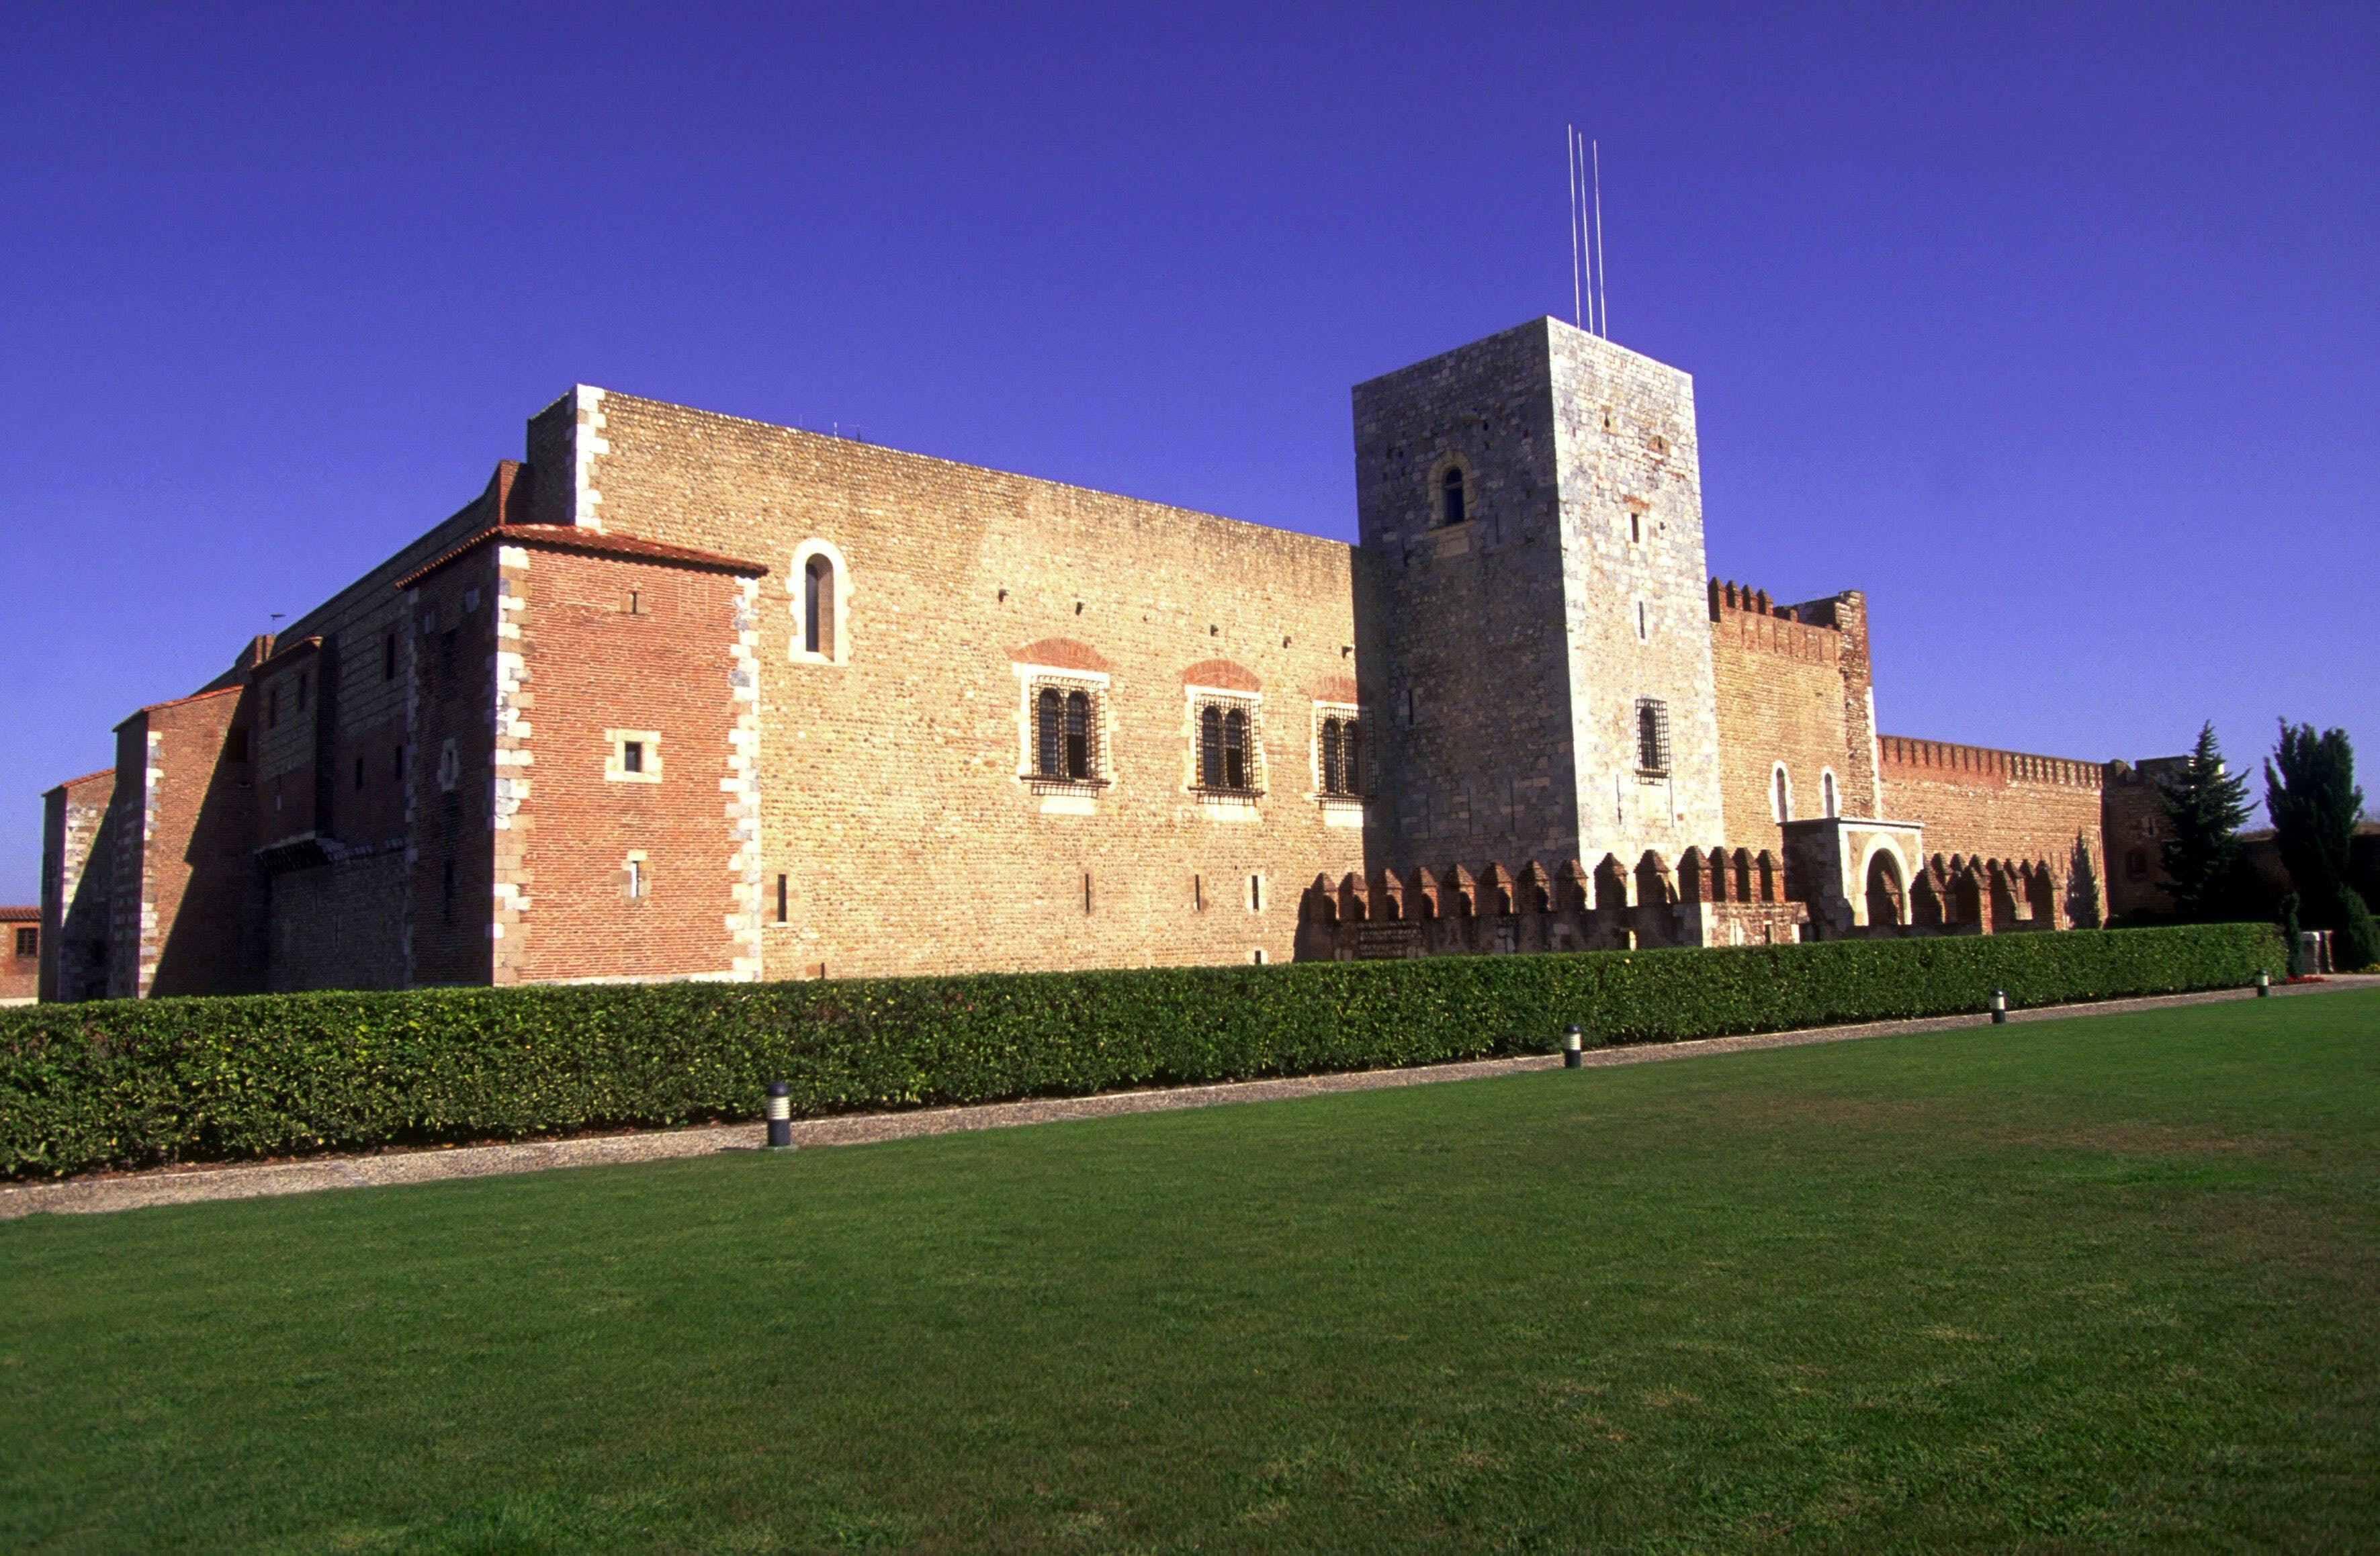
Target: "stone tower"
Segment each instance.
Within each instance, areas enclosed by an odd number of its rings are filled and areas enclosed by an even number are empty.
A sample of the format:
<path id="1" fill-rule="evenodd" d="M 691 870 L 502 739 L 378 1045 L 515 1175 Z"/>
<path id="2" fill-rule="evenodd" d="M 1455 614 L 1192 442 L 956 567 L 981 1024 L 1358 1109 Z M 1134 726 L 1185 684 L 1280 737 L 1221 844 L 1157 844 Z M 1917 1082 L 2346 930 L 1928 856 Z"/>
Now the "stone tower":
<path id="1" fill-rule="evenodd" d="M 1359 669 L 1373 723 L 1379 799 L 1367 824 L 1366 856 L 1375 868 L 1581 860 L 1590 872 L 1609 853 L 1630 871 L 1648 849 L 1669 860 L 1722 838 L 1716 706 L 1694 413 L 1688 375 L 1547 317 L 1358 385 L 1354 392 L 1360 538 Z"/>

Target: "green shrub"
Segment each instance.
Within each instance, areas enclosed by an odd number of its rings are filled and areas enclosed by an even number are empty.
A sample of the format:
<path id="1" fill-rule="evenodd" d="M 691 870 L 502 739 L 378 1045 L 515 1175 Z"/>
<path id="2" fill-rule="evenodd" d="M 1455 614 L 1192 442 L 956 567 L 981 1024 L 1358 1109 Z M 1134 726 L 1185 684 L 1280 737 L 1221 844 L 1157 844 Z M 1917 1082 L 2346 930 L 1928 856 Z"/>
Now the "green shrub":
<path id="1" fill-rule="evenodd" d="M 1573 1021 L 1597 1043 L 1642 1043 L 1984 1009 L 1995 987 L 2021 1006 L 2245 984 L 2284 955 L 2270 925 L 2234 924 L 1747 947 L 751 984 L 710 983 L 271 995 L 48 1006 L 0 1014 L 0 1176 L 55 1176 L 103 1168 L 752 1117 L 767 1079 L 790 1079 L 798 1116 L 1418 1064 L 1551 1049 Z"/>
<path id="2" fill-rule="evenodd" d="M 2380 964 L 2380 926 L 2360 893 L 2352 886 L 2341 888 L 2343 911 L 2341 926 L 2334 938 L 2334 965 L 2342 971 L 2362 971 Z"/>

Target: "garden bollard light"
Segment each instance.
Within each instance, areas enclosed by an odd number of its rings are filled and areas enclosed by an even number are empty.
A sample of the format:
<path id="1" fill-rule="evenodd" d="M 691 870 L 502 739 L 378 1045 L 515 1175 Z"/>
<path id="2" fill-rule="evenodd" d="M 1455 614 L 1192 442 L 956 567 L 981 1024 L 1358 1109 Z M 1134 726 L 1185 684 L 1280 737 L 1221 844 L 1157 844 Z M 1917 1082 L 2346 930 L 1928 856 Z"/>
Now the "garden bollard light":
<path id="1" fill-rule="evenodd" d="M 2271 993 L 2271 982 L 2269 970 L 2260 969 L 2256 977 L 2255 989 L 2258 997 L 2269 997 Z"/>
<path id="2" fill-rule="evenodd" d="M 767 1122 L 767 1145 L 771 1149 L 790 1148 L 792 1144 L 790 1116 L 790 1084 L 783 1080 L 772 1080 L 767 1084 L 764 1113 Z"/>
<path id="3" fill-rule="evenodd" d="M 1572 1024 L 1566 1028 L 1563 1045 L 1563 1061 L 1565 1068 L 1577 1068 L 1583 1066 L 1583 1033 L 1580 1025 Z"/>
<path id="4" fill-rule="evenodd" d="M 2005 990 L 1995 989 L 1991 1004 L 1991 1018 L 1994 1024 L 2005 1024 L 2008 1019 L 2008 1004 Z"/>

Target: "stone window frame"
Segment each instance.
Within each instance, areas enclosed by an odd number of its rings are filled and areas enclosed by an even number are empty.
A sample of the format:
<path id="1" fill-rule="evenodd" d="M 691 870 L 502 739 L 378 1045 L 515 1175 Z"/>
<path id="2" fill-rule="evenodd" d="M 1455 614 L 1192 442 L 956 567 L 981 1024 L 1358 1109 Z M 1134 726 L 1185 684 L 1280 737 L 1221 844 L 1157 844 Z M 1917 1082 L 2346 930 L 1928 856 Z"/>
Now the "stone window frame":
<path id="1" fill-rule="evenodd" d="M 622 897 L 632 901 L 648 901 L 651 894 L 651 884 L 647 850 L 628 850 L 624 856 L 621 871 Z"/>
<path id="2" fill-rule="evenodd" d="M 1269 774 L 1265 754 L 1261 692 L 1248 692 L 1185 683 L 1185 791 L 1211 802 L 1233 805 L 1250 804 L 1265 796 Z M 1235 709 L 1246 715 L 1247 733 L 1243 767 L 1244 787 L 1236 789 L 1206 786 L 1202 760 L 1202 722 L 1205 709 L 1217 707 L 1224 718 Z"/>
<path id="3" fill-rule="evenodd" d="M 662 742 L 661 732 L 651 730 L 607 729 L 603 732 L 607 749 L 602 777 L 606 782 L 659 784 L 662 780 L 663 768 L 662 757 L 659 748 Z M 630 772 L 627 766 L 627 747 L 632 743 L 639 745 L 639 770 Z"/>
<path id="4" fill-rule="evenodd" d="M 1831 819 L 1840 815 L 1840 785 L 1834 769 L 1830 766 L 1822 767 L 1821 779 L 1821 809 L 1823 817 Z M 1902 887 L 1907 887 L 1905 875 Z"/>
<path id="5" fill-rule="evenodd" d="M 1478 516 L 1479 507 L 1476 476 L 1470 470 L 1467 459 L 1460 452 L 1449 451 L 1436 457 L 1427 467 L 1425 496 L 1428 517 L 1427 528 L 1434 531 L 1471 522 Z M 1443 499 L 1447 475 L 1451 472 L 1459 473 L 1463 499 L 1463 513 L 1460 519 L 1449 519 Z"/>
<path id="6" fill-rule="evenodd" d="M 830 540 L 815 537 L 801 541 L 794 549 L 785 582 L 791 627 L 787 659 L 792 663 L 822 666 L 841 666 L 848 664 L 852 621 L 849 609 L 853 590 L 850 568 L 839 549 Z M 831 640 L 817 653 L 804 647 L 808 635 L 806 610 L 808 562 L 814 558 L 823 559 L 832 571 L 833 597 L 831 631 L 822 636 Z"/>
<path id="7" fill-rule="evenodd" d="M 1011 664 L 1020 685 L 1017 707 L 1018 754 L 1016 778 L 1035 793 L 1090 795 L 1111 785 L 1115 777 L 1110 679 L 1106 672 L 1019 663 Z M 1082 778 L 1045 775 L 1038 770 L 1036 711 L 1039 694 L 1045 689 L 1065 694 L 1080 690 L 1088 697 L 1088 777 Z"/>
<path id="8" fill-rule="evenodd" d="M 1370 722 L 1358 704 L 1318 699 L 1312 705 L 1310 744 L 1312 797 L 1326 807 L 1358 805 L 1374 791 L 1371 765 L 1372 744 L 1366 726 Z M 1322 734 L 1327 722 L 1334 718 L 1356 726 L 1357 757 L 1352 788 L 1335 792 L 1327 787 Z"/>
<path id="9" fill-rule="evenodd" d="M 1768 801 L 1774 821 L 1780 825 L 1794 819 L 1792 781 L 1788 765 L 1781 758 L 1773 763 L 1768 784 Z"/>

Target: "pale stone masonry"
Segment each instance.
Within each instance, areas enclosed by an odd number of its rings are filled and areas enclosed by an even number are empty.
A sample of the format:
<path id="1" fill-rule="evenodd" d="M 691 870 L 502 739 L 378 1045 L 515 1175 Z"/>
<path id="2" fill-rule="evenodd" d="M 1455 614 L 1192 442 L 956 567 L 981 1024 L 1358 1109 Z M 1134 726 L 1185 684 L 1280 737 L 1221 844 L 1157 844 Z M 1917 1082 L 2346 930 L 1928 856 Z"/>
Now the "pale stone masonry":
<path id="1" fill-rule="evenodd" d="M 1541 319 L 1355 387 L 1356 545 L 579 385 L 528 419 L 523 461 L 504 461 L 479 497 L 183 701 L 139 710 L 120 730 L 118 766 L 50 792 L 42 897 L 42 992 L 55 999 L 315 987 L 953 972 L 2041 929 L 2096 921 L 2106 906 L 2100 766 L 1878 737 L 1864 597 L 1849 590 L 1791 605 L 1709 575 L 1694 401 L 1688 375 L 1560 322 Z"/>

